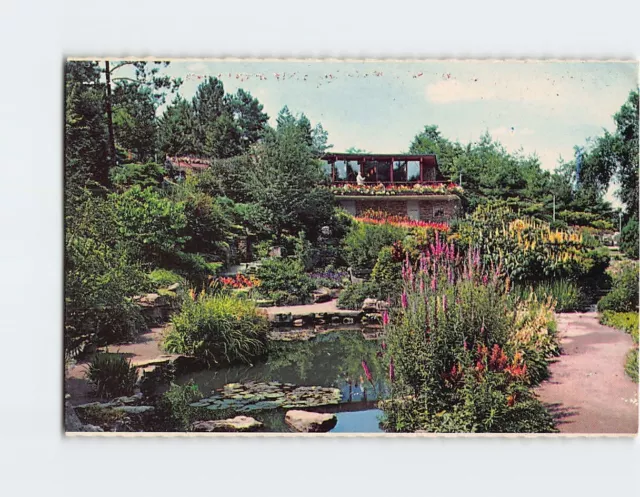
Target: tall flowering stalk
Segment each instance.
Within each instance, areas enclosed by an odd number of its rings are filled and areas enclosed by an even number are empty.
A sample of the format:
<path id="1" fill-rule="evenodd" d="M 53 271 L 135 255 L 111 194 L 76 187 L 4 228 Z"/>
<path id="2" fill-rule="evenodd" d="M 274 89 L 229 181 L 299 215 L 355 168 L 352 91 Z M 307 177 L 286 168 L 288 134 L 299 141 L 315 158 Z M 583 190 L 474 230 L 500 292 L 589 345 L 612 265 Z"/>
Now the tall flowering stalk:
<path id="1" fill-rule="evenodd" d="M 418 258 L 403 260 L 401 307 L 392 313 L 392 319 L 383 313 L 383 325 L 389 349 L 385 356 L 388 362 L 389 378 L 393 383 L 392 400 L 383 407 L 389 423 L 405 428 L 418 422 L 437 425 L 443 420 L 435 414 L 447 413 L 454 417 L 474 403 L 464 403 L 463 398 L 468 392 L 483 391 L 480 387 L 462 392 L 465 384 L 491 382 L 491 388 L 505 395 L 491 397 L 503 403 L 501 408 L 510 408 L 531 397 L 527 395 L 528 368 L 522 354 L 518 355 L 512 344 L 516 315 L 508 297 L 501 263 L 485 265 L 481 252 L 473 246 L 463 253 L 436 233 L 435 239 Z M 476 426 L 489 426 L 492 420 L 481 418 Z M 415 410 L 423 413 L 416 417 Z M 413 414 L 404 414 L 409 409 Z"/>

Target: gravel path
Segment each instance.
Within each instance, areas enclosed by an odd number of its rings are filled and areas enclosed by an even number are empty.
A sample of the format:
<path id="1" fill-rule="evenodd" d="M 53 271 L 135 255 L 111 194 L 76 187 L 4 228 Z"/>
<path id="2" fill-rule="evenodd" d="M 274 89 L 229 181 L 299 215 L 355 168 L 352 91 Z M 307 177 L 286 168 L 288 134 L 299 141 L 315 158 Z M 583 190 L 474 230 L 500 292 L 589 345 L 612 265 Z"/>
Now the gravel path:
<path id="1" fill-rule="evenodd" d="M 541 384 L 537 391 L 541 399 L 556 417 L 559 430 L 564 433 L 583 434 L 638 434 L 638 385 L 632 382 L 624 371 L 625 358 L 633 343 L 630 335 L 618 330 L 598 324 L 598 313 L 572 313 L 557 315 L 558 326 L 563 352 L 556 362 L 550 365 L 551 378 Z"/>

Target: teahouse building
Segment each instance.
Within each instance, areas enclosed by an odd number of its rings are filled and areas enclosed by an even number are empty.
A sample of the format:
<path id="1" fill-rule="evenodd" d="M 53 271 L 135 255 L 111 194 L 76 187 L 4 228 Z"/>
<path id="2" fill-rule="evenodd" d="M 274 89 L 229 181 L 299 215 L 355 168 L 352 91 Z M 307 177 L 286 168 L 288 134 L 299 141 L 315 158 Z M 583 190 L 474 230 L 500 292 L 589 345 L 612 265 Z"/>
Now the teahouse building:
<path id="1" fill-rule="evenodd" d="M 443 175 L 439 169 L 436 156 L 432 154 L 411 155 L 403 154 L 358 154 L 334 153 L 322 156 L 324 168 L 329 178 L 332 190 L 339 204 L 352 215 L 357 216 L 369 209 L 382 211 L 424 221 L 441 222 L 447 221 L 461 214 L 461 201 L 458 195 L 462 190 Z"/>

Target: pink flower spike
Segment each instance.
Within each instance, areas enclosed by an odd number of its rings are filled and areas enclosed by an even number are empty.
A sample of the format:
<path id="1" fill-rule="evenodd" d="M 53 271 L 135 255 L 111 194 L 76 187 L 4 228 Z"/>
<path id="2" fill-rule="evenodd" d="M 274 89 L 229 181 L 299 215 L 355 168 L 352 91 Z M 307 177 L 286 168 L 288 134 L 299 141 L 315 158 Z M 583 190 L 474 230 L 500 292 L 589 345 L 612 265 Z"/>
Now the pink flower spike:
<path id="1" fill-rule="evenodd" d="M 369 382 L 372 382 L 372 375 L 370 371 L 366 362 L 366 361 L 363 360 L 362 363 L 361 362 L 366 377 Z"/>
<path id="2" fill-rule="evenodd" d="M 444 295 L 443 296 L 442 302 L 443 304 L 443 312 L 446 313 L 447 311 L 447 298 L 446 294 Z"/>
<path id="3" fill-rule="evenodd" d="M 403 292 L 401 296 L 401 302 L 403 309 L 406 309 L 408 304 L 408 302 L 406 292 Z"/>
<path id="4" fill-rule="evenodd" d="M 388 325 L 389 321 L 389 315 L 387 311 L 385 309 L 382 314 L 382 321 L 384 326 Z"/>
<path id="5" fill-rule="evenodd" d="M 433 277 L 431 283 L 431 289 L 432 291 L 436 291 L 437 289 L 437 282 L 435 277 Z"/>

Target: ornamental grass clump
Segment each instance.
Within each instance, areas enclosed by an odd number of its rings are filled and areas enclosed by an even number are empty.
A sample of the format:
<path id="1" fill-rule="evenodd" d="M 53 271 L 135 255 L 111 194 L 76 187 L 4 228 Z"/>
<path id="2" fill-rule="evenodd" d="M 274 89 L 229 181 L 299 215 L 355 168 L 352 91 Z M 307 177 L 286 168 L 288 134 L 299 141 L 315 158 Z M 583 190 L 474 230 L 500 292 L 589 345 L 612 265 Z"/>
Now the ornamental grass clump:
<path id="1" fill-rule="evenodd" d="M 117 353 L 97 353 L 88 365 L 87 376 L 88 380 L 94 387 L 96 396 L 103 398 L 110 398 L 133 394 L 137 379 L 137 370 L 124 355 Z"/>
<path id="2" fill-rule="evenodd" d="M 193 356 L 210 365 L 217 364 L 226 364 L 238 361 L 250 363 L 252 359 L 263 354 L 266 350 L 266 338 L 269 325 L 266 316 L 259 311 L 254 302 L 222 294 L 211 296 L 204 293 L 197 295 L 191 291 L 191 298 L 187 300 L 178 314 L 173 315 L 171 320 L 172 326 L 165 339 L 164 346 L 168 352 Z"/>
<path id="3" fill-rule="evenodd" d="M 413 265 L 408 255 L 402 269 L 403 286 L 399 308 L 393 311 L 385 328 L 388 345 L 387 359 L 392 380 L 392 398 L 380 404 L 385 414 L 383 423 L 386 430 L 397 432 L 424 430 L 430 432 L 544 432 L 553 430 L 552 419 L 530 390 L 531 379 L 525 351 L 519 348 L 513 338 L 513 332 L 517 325 L 517 314 L 508 295 L 510 280 L 504 277 L 501 266 L 482 265 L 480 251 L 470 248 L 463 257 L 453 244 L 446 244 L 437 235 L 435 240 Z"/>

